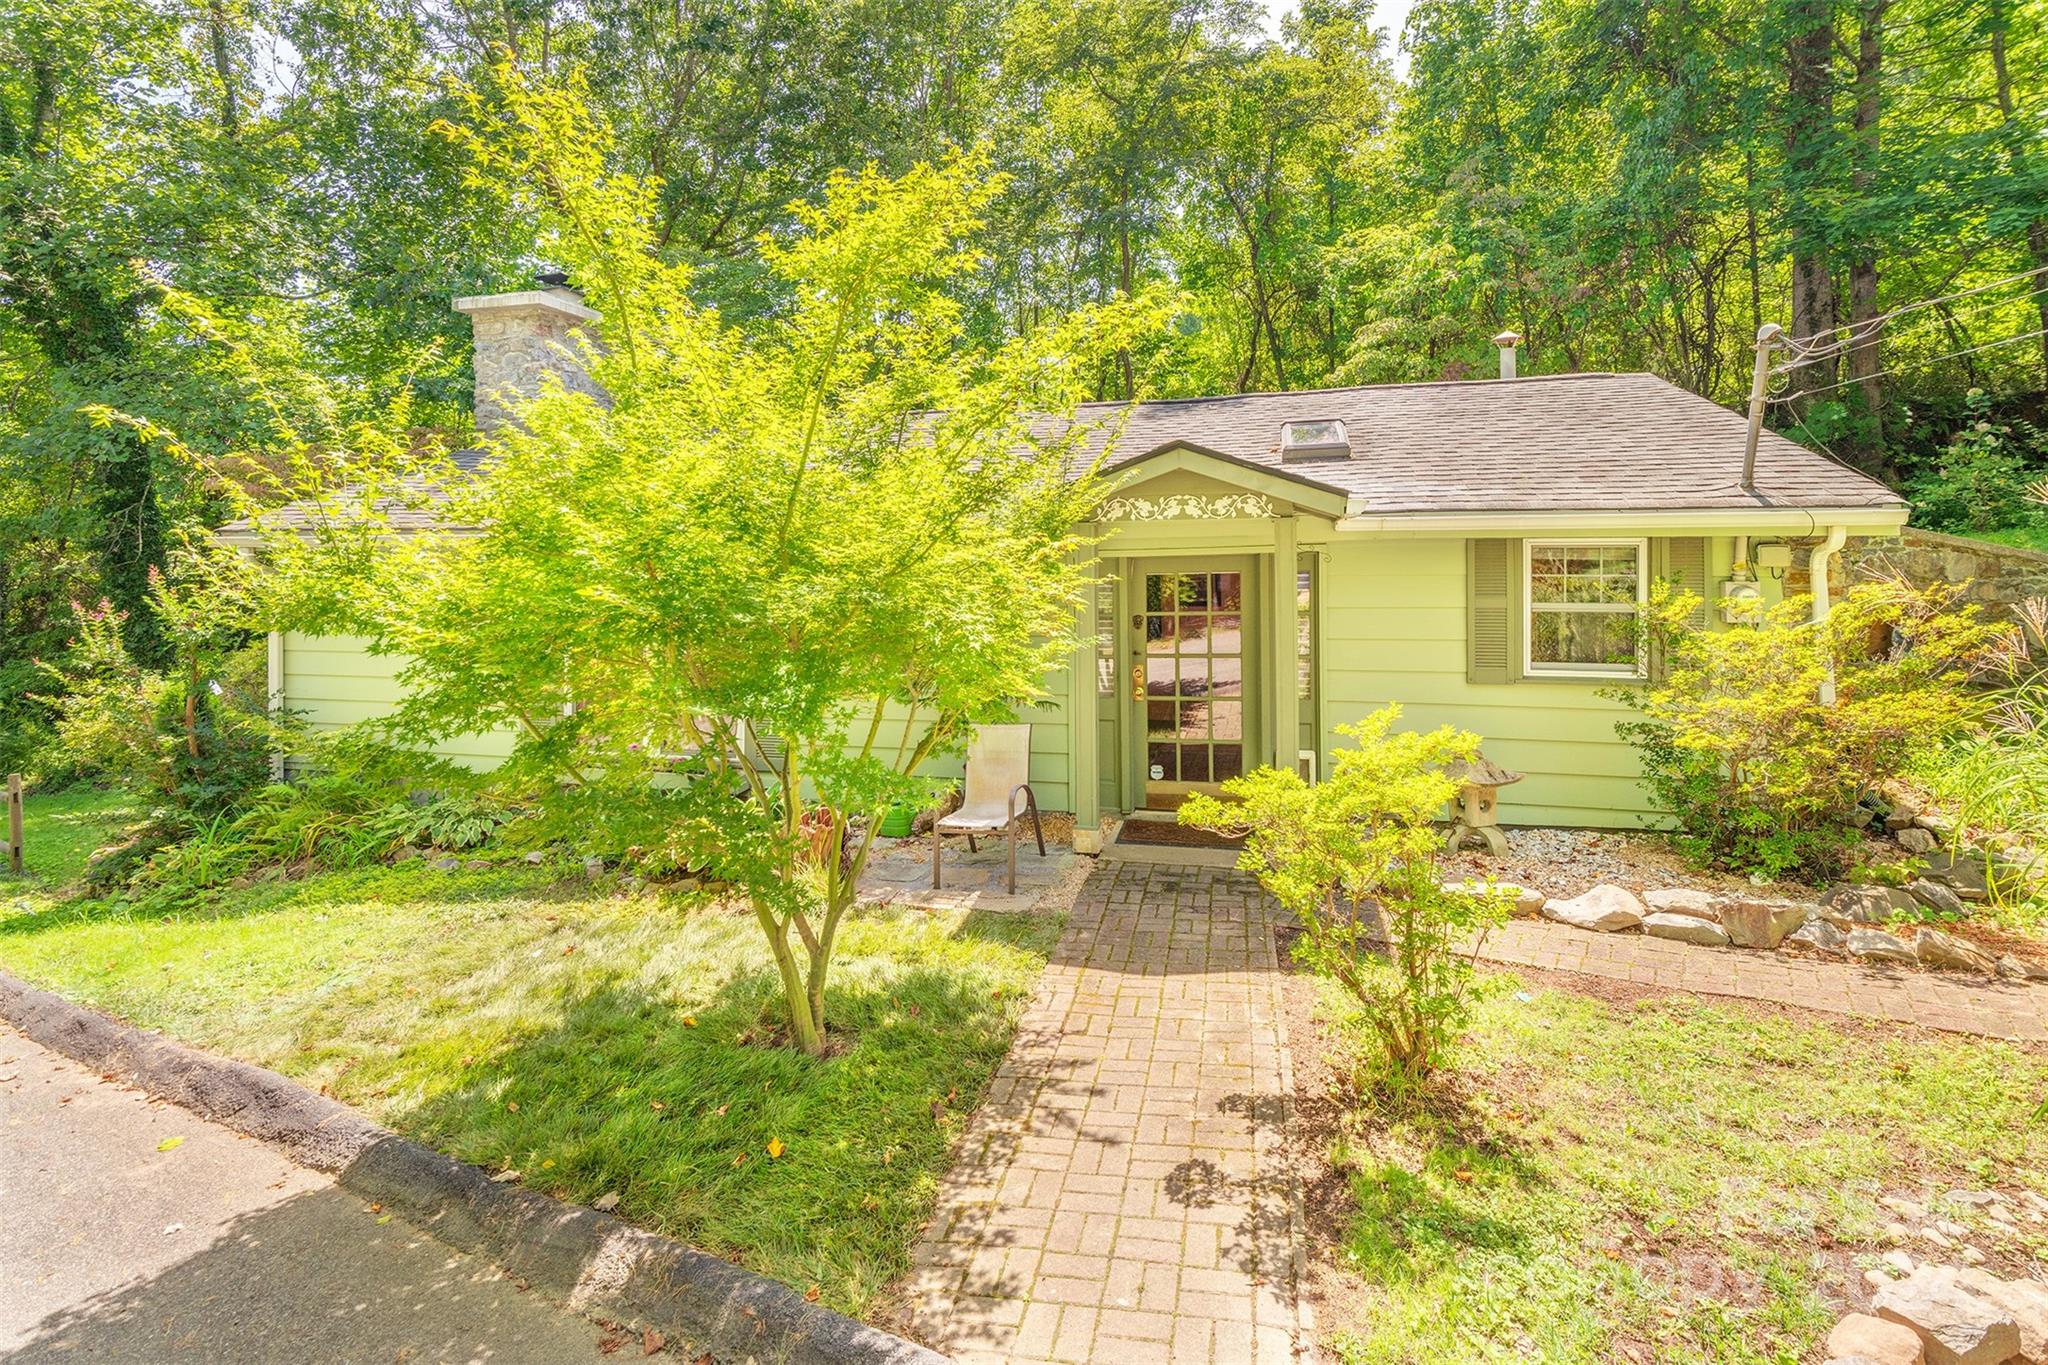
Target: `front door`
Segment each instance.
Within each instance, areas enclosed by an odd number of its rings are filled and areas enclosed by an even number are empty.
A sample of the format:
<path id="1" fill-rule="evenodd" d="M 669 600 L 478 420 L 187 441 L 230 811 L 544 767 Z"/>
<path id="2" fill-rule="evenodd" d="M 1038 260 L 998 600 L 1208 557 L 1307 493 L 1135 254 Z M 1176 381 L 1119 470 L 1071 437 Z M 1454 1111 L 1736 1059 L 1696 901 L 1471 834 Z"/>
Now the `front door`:
<path id="1" fill-rule="evenodd" d="M 1173 810 L 1192 791 L 1218 792 L 1220 783 L 1244 772 L 1248 721 L 1255 713 L 1249 687 L 1254 671 L 1246 643 L 1251 639 L 1249 607 L 1255 595 L 1250 573 L 1236 561 L 1220 561 L 1208 566 L 1144 573 L 1133 630 L 1142 657 L 1132 666 L 1142 684 L 1134 699 L 1141 710 L 1138 731 L 1143 737 L 1140 787 L 1144 809 Z"/>

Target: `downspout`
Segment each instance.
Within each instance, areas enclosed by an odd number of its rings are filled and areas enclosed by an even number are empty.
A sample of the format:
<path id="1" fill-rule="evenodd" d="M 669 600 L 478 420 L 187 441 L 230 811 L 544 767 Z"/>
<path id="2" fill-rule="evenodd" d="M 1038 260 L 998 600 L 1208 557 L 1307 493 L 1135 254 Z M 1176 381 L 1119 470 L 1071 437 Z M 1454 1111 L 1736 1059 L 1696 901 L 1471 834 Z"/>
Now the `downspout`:
<path id="1" fill-rule="evenodd" d="M 1845 526 L 1831 527 L 1825 540 L 1811 552 L 1809 574 L 1813 597 L 1812 620 L 1817 627 L 1825 623 L 1831 609 L 1829 578 L 1830 561 L 1845 545 L 1847 534 Z M 1832 706 L 1836 699 L 1834 674 L 1831 659 L 1826 664 L 1820 687 L 1820 700 L 1823 705 Z"/>

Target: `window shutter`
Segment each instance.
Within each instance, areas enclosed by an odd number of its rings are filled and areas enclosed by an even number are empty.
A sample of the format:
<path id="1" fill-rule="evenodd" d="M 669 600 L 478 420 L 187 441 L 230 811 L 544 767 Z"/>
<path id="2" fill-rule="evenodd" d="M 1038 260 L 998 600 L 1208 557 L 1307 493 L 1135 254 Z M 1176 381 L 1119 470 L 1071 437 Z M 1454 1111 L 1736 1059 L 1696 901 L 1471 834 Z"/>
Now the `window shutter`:
<path id="1" fill-rule="evenodd" d="M 1484 684 L 1506 684 L 1520 676 L 1518 607 L 1521 542 L 1516 540 L 1476 539 L 1467 540 L 1467 616 L 1468 682 Z"/>
<path id="2" fill-rule="evenodd" d="M 1654 541 L 1652 547 L 1654 559 L 1653 573 L 1656 578 L 1698 596 L 1702 601 L 1687 620 L 1695 629 L 1705 629 L 1708 623 L 1707 543 L 1705 537 L 1671 537 Z M 1650 660 L 1650 677 L 1661 680 L 1668 670 L 1664 650 L 1653 642 Z"/>
<path id="3" fill-rule="evenodd" d="M 1660 577 L 1701 598 L 1701 603 L 1689 619 L 1695 628 L 1704 629 L 1708 623 L 1709 587 L 1707 581 L 1707 543 L 1705 537 L 1673 537 L 1660 541 L 1662 563 L 1658 573 Z"/>

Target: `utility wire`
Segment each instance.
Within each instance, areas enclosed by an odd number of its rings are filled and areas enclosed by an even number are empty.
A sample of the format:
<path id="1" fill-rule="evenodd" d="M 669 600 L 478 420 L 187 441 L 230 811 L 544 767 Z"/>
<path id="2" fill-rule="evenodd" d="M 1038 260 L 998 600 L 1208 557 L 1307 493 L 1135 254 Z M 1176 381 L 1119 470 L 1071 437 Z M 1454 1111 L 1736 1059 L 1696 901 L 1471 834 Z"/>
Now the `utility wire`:
<path id="1" fill-rule="evenodd" d="M 1881 370 L 1872 375 L 1859 377 L 1833 384 L 1769 397 L 1767 402 L 1784 403 L 1894 375 L 1903 370 L 1909 370 L 1967 356 L 2008 344 L 2048 336 L 2048 329 L 2037 330 L 1985 343 L 1981 345 L 1917 361 L 1909 362 L 1894 369 Z"/>
<path id="2" fill-rule="evenodd" d="M 2048 284 L 2043 284 L 2008 298 L 1988 298 L 1948 311 L 1943 318 L 1925 318 L 1877 338 L 1875 326 L 1843 342 L 1839 346 L 1810 348 L 1770 369 L 1773 375 L 1785 374 L 1806 366 L 1832 360 L 1879 340 L 1893 344 L 1916 335 L 1924 328 L 1970 316 L 1988 309 L 2019 303 L 2048 291 Z"/>
<path id="3" fill-rule="evenodd" d="M 1835 330 L 1794 338 L 1787 338 L 1781 343 L 1796 352 L 1804 350 L 1817 353 L 1823 348 L 1810 343 L 1821 343 L 1841 349 L 1856 347 L 1890 319 L 1987 292 L 2015 282 L 2048 275 L 2048 266 L 2042 266 L 1964 290 L 1905 305 L 1855 325 L 1857 329 L 1845 338 L 1838 337 Z"/>

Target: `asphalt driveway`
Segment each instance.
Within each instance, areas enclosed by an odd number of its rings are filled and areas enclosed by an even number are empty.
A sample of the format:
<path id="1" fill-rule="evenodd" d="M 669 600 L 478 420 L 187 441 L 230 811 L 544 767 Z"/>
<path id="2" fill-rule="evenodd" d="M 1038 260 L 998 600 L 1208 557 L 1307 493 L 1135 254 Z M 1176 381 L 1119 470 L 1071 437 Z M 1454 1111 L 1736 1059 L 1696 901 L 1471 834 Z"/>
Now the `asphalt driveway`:
<path id="1" fill-rule="evenodd" d="M 518 1287 L 493 1266 L 454 1250 L 335 1186 L 329 1177 L 295 1166 L 266 1146 L 96 1075 L 0 1026 L 0 1359 L 10 1364 L 47 1361 L 404 1363 L 469 1362 L 515 1365 L 642 1357 L 644 1347 Z"/>

